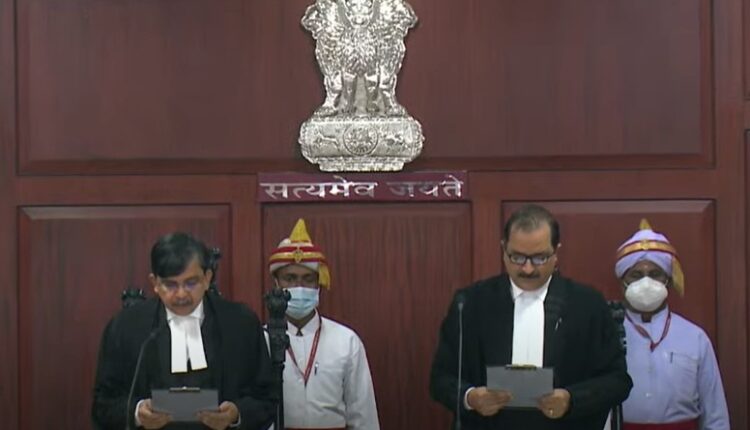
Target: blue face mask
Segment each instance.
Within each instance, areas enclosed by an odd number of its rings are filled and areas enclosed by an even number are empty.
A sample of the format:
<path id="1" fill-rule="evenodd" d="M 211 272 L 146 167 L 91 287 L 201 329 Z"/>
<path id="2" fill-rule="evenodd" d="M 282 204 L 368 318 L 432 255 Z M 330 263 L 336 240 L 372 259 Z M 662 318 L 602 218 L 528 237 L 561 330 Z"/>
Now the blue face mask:
<path id="1" fill-rule="evenodd" d="M 310 314 L 318 305 L 319 301 L 319 288 L 295 287 L 286 289 L 291 293 L 291 298 L 288 304 L 286 314 L 290 317 L 299 320 Z"/>

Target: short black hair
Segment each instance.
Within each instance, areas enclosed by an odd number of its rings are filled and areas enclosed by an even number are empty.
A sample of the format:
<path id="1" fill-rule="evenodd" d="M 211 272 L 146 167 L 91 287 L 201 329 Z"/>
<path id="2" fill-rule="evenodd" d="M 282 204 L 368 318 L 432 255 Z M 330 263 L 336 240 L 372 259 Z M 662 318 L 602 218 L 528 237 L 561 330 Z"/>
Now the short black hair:
<path id="1" fill-rule="evenodd" d="M 181 232 L 176 232 L 160 237 L 151 249 L 151 270 L 154 275 L 163 278 L 179 275 L 184 271 L 193 259 L 197 258 L 201 267 L 204 272 L 210 268 L 210 253 L 206 245 L 202 242 L 189 234 Z"/>
<path id="2" fill-rule="evenodd" d="M 560 240 L 560 232 L 559 223 L 547 209 L 539 205 L 533 204 L 527 204 L 513 212 L 504 226 L 504 240 L 506 244 L 509 239 L 512 231 L 518 229 L 527 232 L 538 229 L 543 222 L 549 225 L 551 236 L 550 238 L 553 249 L 556 249 Z"/>

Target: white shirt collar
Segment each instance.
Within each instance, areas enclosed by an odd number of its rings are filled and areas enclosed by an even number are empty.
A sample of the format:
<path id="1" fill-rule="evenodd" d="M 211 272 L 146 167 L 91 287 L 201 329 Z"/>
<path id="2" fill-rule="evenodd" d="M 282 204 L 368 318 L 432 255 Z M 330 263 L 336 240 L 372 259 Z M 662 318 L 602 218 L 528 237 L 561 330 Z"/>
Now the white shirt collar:
<path id="1" fill-rule="evenodd" d="M 552 276 L 550 276 L 544 284 L 539 288 L 535 290 L 531 291 L 524 290 L 519 287 L 513 282 L 512 278 L 510 278 L 511 288 L 511 292 L 514 302 L 521 294 L 526 293 L 526 295 L 532 297 L 536 297 L 543 301 L 545 300 L 547 295 Z"/>
<path id="2" fill-rule="evenodd" d="M 288 328 L 288 332 L 292 335 L 297 335 L 298 331 L 302 333 L 303 336 L 313 334 L 316 332 L 320 324 L 321 319 L 316 308 L 314 316 L 303 326 L 303 327 L 299 329 L 293 324 L 289 321 L 287 321 Z"/>
<path id="3" fill-rule="evenodd" d="M 666 317 L 668 314 L 669 307 L 667 305 L 665 308 L 656 313 L 652 315 L 650 322 L 644 322 L 641 314 L 630 309 L 625 308 L 628 315 L 635 324 L 642 325 L 649 324 L 662 326 L 666 321 Z"/>

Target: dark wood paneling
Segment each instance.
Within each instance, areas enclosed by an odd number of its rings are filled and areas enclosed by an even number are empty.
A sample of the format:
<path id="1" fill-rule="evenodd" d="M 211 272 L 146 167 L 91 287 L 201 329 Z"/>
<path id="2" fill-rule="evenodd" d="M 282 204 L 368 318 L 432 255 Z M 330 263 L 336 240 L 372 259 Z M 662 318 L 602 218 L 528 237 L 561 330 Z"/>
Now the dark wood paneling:
<path id="1" fill-rule="evenodd" d="M 599 289 L 609 300 L 622 300 L 622 287 L 614 272 L 617 248 L 637 230 L 641 219 L 648 218 L 655 230 L 663 233 L 677 249 L 684 269 L 686 284 L 686 293 L 684 297 L 672 291 L 669 298 L 670 306 L 677 312 L 704 328 L 714 342 L 717 338 L 717 300 L 715 238 L 715 216 L 713 203 L 709 201 L 577 201 L 573 202 L 538 202 L 549 209 L 558 218 L 561 228 L 561 247 L 559 253 L 559 267 L 562 274 Z M 503 203 L 503 217 L 506 221 L 511 212 L 519 207 L 521 203 Z"/>
<path id="2" fill-rule="evenodd" d="M 18 2 L 18 35 L 21 153 L 22 164 L 49 161 L 209 159 L 290 159 L 297 155 L 296 138 L 299 125 L 322 98 L 322 89 L 314 61 L 312 41 L 299 25 L 305 5 L 292 8 L 288 2 L 228 0 L 209 3 L 198 0 L 157 2 L 127 2 L 88 0 L 65 1 L 35 0 Z"/>
<path id="3" fill-rule="evenodd" d="M 7 420 L 4 425 L 11 429 L 18 428 L 18 337 L 18 311 L 17 252 L 17 219 L 13 202 L 13 195 L 9 178 L 0 179 L 0 194 L 3 198 L 0 204 L 0 342 L 3 346 L 0 350 L 0 416 L 6 416 Z"/>
<path id="4" fill-rule="evenodd" d="M 410 37 L 407 64 L 401 80 L 403 100 L 423 121 L 431 144 L 424 149 L 427 157 L 483 157 L 632 154 L 694 154 L 706 152 L 711 135 L 710 87 L 711 83 L 711 2 L 707 0 L 638 2 L 622 1 L 498 1 L 438 2 L 426 0 L 412 2 L 421 19 L 421 28 Z"/>
<path id="5" fill-rule="evenodd" d="M 3 346 L 0 350 L 0 401 L 0 414 L 7 417 L 6 425 L 11 429 L 18 428 L 18 353 L 18 313 L 17 248 L 16 235 L 17 223 L 14 209 L 9 202 L 0 203 L 0 225 L 2 225 L 0 236 L 0 342 Z M 0 186 L 0 193 L 5 195 L 6 186 Z"/>
<path id="6" fill-rule="evenodd" d="M 156 238 L 171 231 L 180 230 L 191 232 L 211 244 L 230 250 L 230 212 L 227 206 L 112 206 L 108 207 L 25 207 L 20 212 L 19 264 L 19 287 L 21 292 L 19 305 L 20 343 L 20 429 L 70 428 L 90 428 L 89 415 L 98 344 L 103 327 L 121 306 L 120 293 L 127 286 L 143 286 L 149 296 L 154 294 L 148 286 L 150 248 Z M 231 260 L 227 257 L 221 264 L 231 274 Z"/>
<path id="7" fill-rule="evenodd" d="M 18 318 L 17 309 L 18 305 L 16 221 L 15 196 L 14 184 L 15 178 L 16 119 L 15 112 L 16 107 L 14 2 L 0 0 L 0 197 L 0 264 L 0 346 L 0 416 L 4 417 L 2 426 L 11 429 L 18 429 Z"/>
<path id="8" fill-rule="evenodd" d="M 70 205 L 125 204 L 226 204 L 241 200 L 253 200 L 255 195 L 255 178 L 247 176 L 206 176 L 198 175 L 164 176 L 154 175 L 150 176 L 112 176 L 104 177 L 82 176 L 71 176 L 47 178 L 41 177 L 20 177 L 16 184 L 20 206 Z"/>
<path id="9" fill-rule="evenodd" d="M 483 279 L 495 275 L 502 269 L 502 249 L 500 243 L 502 229 L 501 206 L 497 198 L 489 197 L 474 197 L 472 204 L 473 248 L 473 276 L 474 280 Z"/>
<path id="10" fill-rule="evenodd" d="M 214 176 L 185 175 L 181 176 L 111 176 L 105 177 L 73 176 L 49 178 L 35 177 L 24 177 L 18 180 L 17 186 L 19 197 L 18 202 L 20 206 L 49 205 L 96 205 L 100 204 L 117 205 L 189 205 L 193 204 L 230 205 L 232 213 L 232 239 L 231 248 L 221 248 L 226 260 L 233 255 L 242 257 L 242 262 L 253 262 L 249 264 L 232 265 L 231 272 L 222 263 L 220 267 L 221 279 L 220 289 L 224 290 L 224 286 L 234 286 L 231 291 L 224 291 L 232 294 L 233 299 L 247 303 L 253 309 L 262 310 L 261 287 L 263 273 L 258 263 L 261 259 L 260 207 L 255 204 L 256 182 L 255 176 Z"/>
<path id="11" fill-rule="evenodd" d="M 743 30 L 743 56 L 742 54 L 744 69 L 743 67 L 744 88 L 743 86 L 745 100 L 750 100 L 750 2 L 747 0 L 742 0 L 743 22 L 741 26 Z M 746 123 L 746 129 L 749 128 Z"/>
<path id="12" fill-rule="evenodd" d="M 25 173 L 144 172 L 156 166 L 174 172 L 230 172 L 289 167 L 304 168 L 295 142 L 299 125 L 321 101 L 322 85 L 313 56 L 313 41 L 298 23 L 306 4 L 266 0 L 247 2 L 241 0 L 126 3 L 86 0 L 33 0 L 18 3 L 20 158 Z M 711 2 L 704 0 L 650 2 L 649 7 L 625 0 L 606 2 L 591 0 L 568 3 L 545 1 L 441 2 L 414 0 L 413 5 L 422 22 L 407 38 L 408 52 L 398 93 L 411 113 L 423 122 L 428 141 L 419 168 L 436 167 L 457 157 L 482 169 L 488 159 L 506 168 L 531 168 L 547 156 L 575 167 L 577 156 L 594 157 L 599 166 L 682 165 L 705 166 L 712 158 L 711 62 Z M 656 154 L 674 156 L 648 159 L 641 156 Z M 518 157 L 523 163 L 509 164 Z"/>
<path id="13" fill-rule="evenodd" d="M 715 197 L 721 178 L 716 170 L 681 171 L 677 170 L 641 171 L 601 171 L 546 171 L 524 172 L 474 172 L 470 174 L 471 193 L 472 199 L 517 200 L 528 200 L 530 196 L 538 200 L 611 200 L 616 199 L 620 200 L 665 199 L 711 199 Z"/>
<path id="14" fill-rule="evenodd" d="M 232 299 L 238 301 L 246 303 L 262 317 L 265 313 L 265 306 L 262 300 L 263 283 L 267 276 L 264 263 L 262 225 L 262 206 L 256 203 L 256 176 L 241 180 L 241 184 L 233 185 L 232 190 L 234 194 L 232 209 L 232 240 L 231 259 L 237 262 L 233 264 L 232 285 Z"/>
<path id="15" fill-rule="evenodd" d="M 429 399 L 427 392 L 429 368 L 436 345 L 438 328 L 454 290 L 469 283 L 471 276 L 471 238 L 469 205 L 457 203 L 423 204 L 299 205 L 270 205 L 264 209 L 264 255 L 268 256 L 282 238 L 288 235 L 297 217 L 305 217 L 312 237 L 328 256 L 332 270 L 332 289 L 321 294 L 321 312 L 354 328 L 365 343 L 373 376 L 382 429 L 444 428 L 449 421 L 447 411 Z"/>
<path id="16" fill-rule="evenodd" d="M 715 51 L 713 65 L 716 78 L 714 87 L 716 112 L 716 168 L 719 180 L 716 190 L 717 283 L 719 290 L 717 311 L 720 318 L 718 338 L 718 353 L 721 363 L 732 427 L 736 429 L 750 428 L 748 387 L 750 360 L 748 353 L 748 328 L 747 225 L 748 221 L 746 207 L 748 187 L 742 187 L 747 176 L 747 150 L 742 141 L 743 119 L 743 25 L 743 0 L 713 1 L 715 30 L 713 34 Z"/>

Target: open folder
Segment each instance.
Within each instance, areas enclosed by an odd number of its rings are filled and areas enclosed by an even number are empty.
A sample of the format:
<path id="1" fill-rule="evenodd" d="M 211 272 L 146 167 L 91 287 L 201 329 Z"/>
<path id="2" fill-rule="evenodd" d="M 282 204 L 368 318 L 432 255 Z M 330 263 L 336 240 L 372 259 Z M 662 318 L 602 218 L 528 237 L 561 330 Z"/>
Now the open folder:
<path id="1" fill-rule="evenodd" d="M 512 394 L 512 398 L 505 408 L 536 408 L 538 404 L 538 399 L 546 394 L 550 394 L 553 390 L 553 369 L 526 365 L 510 365 L 506 366 L 487 366 L 487 388 L 493 390 L 501 390 L 508 391 Z"/>
<path id="2" fill-rule="evenodd" d="M 178 422 L 193 422 L 198 421 L 197 414 L 200 411 L 218 411 L 218 391 L 214 389 L 202 389 L 194 387 L 179 387 L 181 388 L 159 389 L 152 390 L 152 409 L 159 412 L 167 413 L 172 416 L 172 420 Z"/>

